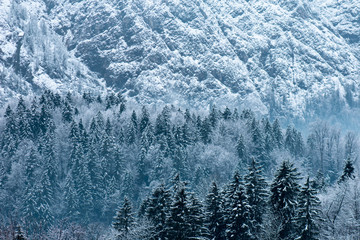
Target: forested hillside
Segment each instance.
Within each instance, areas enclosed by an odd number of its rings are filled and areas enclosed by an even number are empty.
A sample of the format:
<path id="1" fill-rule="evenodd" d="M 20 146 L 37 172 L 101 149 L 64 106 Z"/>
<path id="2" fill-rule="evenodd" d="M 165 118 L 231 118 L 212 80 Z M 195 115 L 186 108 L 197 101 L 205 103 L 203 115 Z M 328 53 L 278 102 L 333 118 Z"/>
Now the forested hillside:
<path id="1" fill-rule="evenodd" d="M 360 191 L 358 185 L 358 143 L 355 133 L 345 133 L 323 122 L 315 122 L 307 129 L 306 136 L 292 126 L 283 126 L 275 119 L 257 118 L 251 109 L 234 109 L 213 106 L 207 111 L 200 112 L 171 105 L 158 107 L 129 104 L 120 94 L 109 93 L 105 96 L 96 96 L 86 92 L 82 95 L 68 93 L 65 97 L 46 90 L 39 98 L 28 99 L 22 98 L 11 103 L 3 109 L 0 121 L 0 239 L 64 239 L 164 239 L 358 239 L 360 228 Z"/>

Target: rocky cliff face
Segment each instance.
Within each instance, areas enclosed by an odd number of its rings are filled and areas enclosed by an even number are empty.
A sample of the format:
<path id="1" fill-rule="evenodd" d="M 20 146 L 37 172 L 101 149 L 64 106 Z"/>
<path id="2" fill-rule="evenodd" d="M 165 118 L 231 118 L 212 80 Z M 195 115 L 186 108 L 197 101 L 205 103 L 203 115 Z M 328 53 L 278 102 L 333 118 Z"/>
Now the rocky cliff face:
<path id="1" fill-rule="evenodd" d="M 27 93 L 43 87 L 101 90 L 103 85 L 121 91 L 140 102 L 154 102 L 175 103 L 179 105 L 205 107 L 212 104 L 254 108 L 257 112 L 274 116 L 286 115 L 301 119 L 323 112 L 332 112 L 357 107 L 359 90 L 360 50 L 360 1 L 314 0 L 256 0 L 252 1 L 238 0 L 94 0 L 83 1 L 69 0 L 55 1 L 49 0 L 33 1 L 3 2 L 1 17 L 1 77 L 3 93 Z M 14 86 L 15 77 L 19 84 Z"/>

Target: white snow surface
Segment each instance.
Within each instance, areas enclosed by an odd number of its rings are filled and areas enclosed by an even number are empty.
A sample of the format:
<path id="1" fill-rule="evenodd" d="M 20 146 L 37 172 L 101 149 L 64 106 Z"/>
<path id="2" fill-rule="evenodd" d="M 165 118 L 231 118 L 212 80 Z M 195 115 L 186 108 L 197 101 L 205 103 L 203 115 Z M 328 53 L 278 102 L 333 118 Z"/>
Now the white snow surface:
<path id="1" fill-rule="evenodd" d="M 106 86 L 118 90 L 141 103 L 174 103 L 186 107 L 206 107 L 213 104 L 241 108 L 251 108 L 260 114 L 285 115 L 300 119 L 317 114 L 313 107 L 320 101 L 325 101 L 336 95 L 344 108 L 350 108 L 347 97 L 350 92 L 354 101 L 359 101 L 360 51 L 360 1 L 339 0 L 221 0 L 104 0 L 72 1 L 68 0 L 52 1 L 29 0 L 18 2 L 1 0 L 0 11 L 0 90 L 2 102 L 14 95 L 35 93 L 34 86 L 62 91 L 80 91 L 87 89 L 94 91 L 103 91 Z M 29 74 L 16 72 L 13 62 L 17 42 L 22 38 L 23 42 L 20 53 L 20 61 Z"/>

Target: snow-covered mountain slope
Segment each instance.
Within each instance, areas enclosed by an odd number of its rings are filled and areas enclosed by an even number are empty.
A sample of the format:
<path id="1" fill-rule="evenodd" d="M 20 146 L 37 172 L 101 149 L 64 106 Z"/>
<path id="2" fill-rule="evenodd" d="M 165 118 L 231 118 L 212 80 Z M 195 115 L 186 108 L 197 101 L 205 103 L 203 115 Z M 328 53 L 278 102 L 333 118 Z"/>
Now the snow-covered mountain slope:
<path id="1" fill-rule="evenodd" d="M 357 106 L 359 94 L 360 50 L 360 22 L 359 11 L 360 1 L 314 0 L 175 0 L 59 0 L 33 0 L 14 3 L 10 10 L 2 10 L 1 18 L 11 22 L 7 25 L 1 23 L 2 70 L 7 89 L 17 92 L 27 91 L 26 86 L 55 86 L 65 88 L 73 86 L 78 89 L 84 86 L 91 88 L 97 87 L 96 75 L 101 85 L 102 78 L 107 86 L 121 91 L 140 102 L 163 102 L 187 106 L 230 105 L 234 107 L 250 107 L 260 113 L 276 116 L 285 114 L 299 119 L 318 114 L 319 111 L 332 112 Z M 19 62 L 32 74 L 32 80 L 28 80 L 27 73 L 16 73 Z M 8 82 L 16 77 L 25 86 L 19 89 Z M 17 49 L 22 33 L 24 39 L 18 56 Z M 10 4 L 3 0 L 3 5 Z"/>
<path id="2" fill-rule="evenodd" d="M 73 91 L 104 91 L 105 85 L 101 79 L 99 81 L 95 74 L 88 70 L 87 66 L 77 59 L 72 52 L 68 51 L 63 38 L 56 33 L 51 26 L 45 3 L 41 1 L 22 1 L 0 0 L 0 7 L 0 105 L 4 103 L 9 99 L 21 95 L 31 95 L 39 92 L 43 89 L 49 89 L 62 92 Z"/>

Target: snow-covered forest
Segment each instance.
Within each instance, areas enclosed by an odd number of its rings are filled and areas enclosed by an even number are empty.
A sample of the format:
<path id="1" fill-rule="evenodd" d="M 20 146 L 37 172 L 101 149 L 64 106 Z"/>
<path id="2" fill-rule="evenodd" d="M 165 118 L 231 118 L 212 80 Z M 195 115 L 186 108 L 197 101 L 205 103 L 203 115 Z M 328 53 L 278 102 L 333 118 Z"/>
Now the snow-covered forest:
<path id="1" fill-rule="evenodd" d="M 120 94 L 109 93 L 105 96 L 96 96 L 86 92 L 82 95 L 68 93 L 65 97 L 46 90 L 40 98 L 15 100 L 4 108 L 0 120 L 0 239 L 230 239 L 359 239 L 360 225 L 360 190 L 358 184 L 358 145 L 356 133 L 344 132 L 323 122 L 316 122 L 309 126 L 305 135 L 293 126 L 282 126 L 277 119 L 258 118 L 250 109 L 235 109 L 213 106 L 207 111 L 197 111 L 193 109 L 181 109 L 172 105 L 158 107 L 129 104 Z"/>

